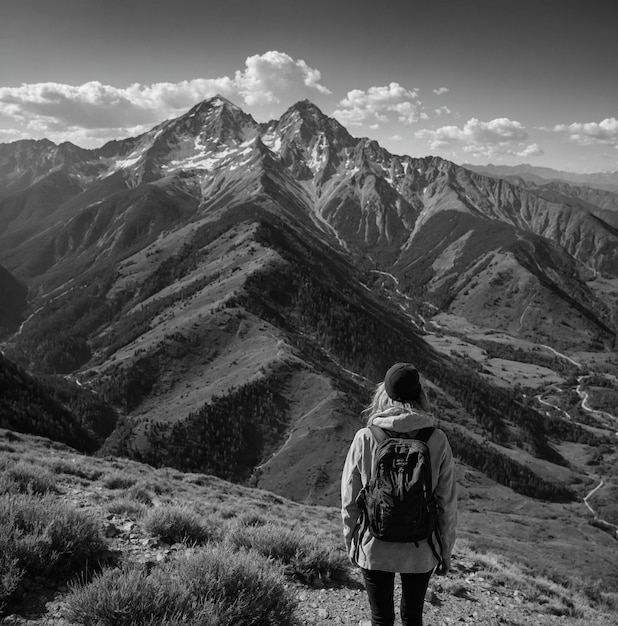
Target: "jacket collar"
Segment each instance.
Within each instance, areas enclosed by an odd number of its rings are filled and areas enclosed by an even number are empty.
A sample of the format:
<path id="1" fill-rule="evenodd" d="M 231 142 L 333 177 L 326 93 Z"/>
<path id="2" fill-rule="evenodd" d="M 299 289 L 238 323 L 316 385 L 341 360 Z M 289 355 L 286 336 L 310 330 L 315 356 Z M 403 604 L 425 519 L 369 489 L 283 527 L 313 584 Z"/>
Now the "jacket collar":
<path id="1" fill-rule="evenodd" d="M 392 407 L 376 415 L 370 420 L 369 425 L 374 425 L 387 430 L 391 430 L 397 432 L 411 432 L 432 425 L 428 414 L 419 409 L 405 409 L 397 407 Z"/>

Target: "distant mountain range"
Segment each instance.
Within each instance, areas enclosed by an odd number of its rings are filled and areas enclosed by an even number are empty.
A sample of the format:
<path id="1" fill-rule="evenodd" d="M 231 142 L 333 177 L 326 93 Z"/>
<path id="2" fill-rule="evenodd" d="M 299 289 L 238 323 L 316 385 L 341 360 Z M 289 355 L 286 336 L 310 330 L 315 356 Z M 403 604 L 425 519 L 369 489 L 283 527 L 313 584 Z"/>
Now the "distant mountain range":
<path id="1" fill-rule="evenodd" d="M 529 182 L 544 183 L 549 181 L 570 183 L 574 185 L 582 185 L 614 192 L 618 192 L 618 172 L 602 172 L 586 174 L 580 174 L 524 164 L 513 166 L 495 165 L 491 164 L 485 165 L 478 165 L 464 164 L 463 166 L 473 171 L 487 175 L 504 178 L 519 177 Z"/>
<path id="2" fill-rule="evenodd" d="M 96 415 L 106 414 L 105 423 L 88 441 L 106 440 L 99 451 L 209 473 L 277 491 L 300 501 L 335 503 L 344 451 L 360 423 L 358 415 L 373 386 L 395 360 L 415 361 L 426 376 L 428 386 L 460 461 L 529 496 L 570 502 L 587 473 L 582 468 L 547 472 L 545 467 L 568 468 L 560 444 L 598 445 L 610 435 L 566 419 L 559 411 L 542 416 L 513 383 L 510 390 L 460 352 L 440 346 L 446 316 L 495 334 L 504 333 L 528 348 L 528 363 L 549 364 L 529 347 L 541 343 L 556 349 L 606 355 L 615 348 L 618 323 L 618 195 L 562 183 L 496 179 L 436 157 L 416 158 L 391 154 L 372 140 L 356 138 L 307 100 L 294 105 L 278 120 L 260 124 L 226 99 L 217 96 L 135 138 L 111 142 L 94 151 L 42 140 L 0 144 L 0 264 L 30 291 L 26 312 L 19 292 L 10 298 L 19 319 L 5 334 L 4 354 L 18 370 L 65 376 L 82 392 L 65 403 L 85 430 L 98 427 Z M 562 362 L 557 380 L 575 379 L 575 366 Z M 25 411 L 20 427 L 36 431 L 35 410 Z M 87 393 L 103 405 L 84 409 Z M 519 353 L 501 340 L 514 363 Z"/>

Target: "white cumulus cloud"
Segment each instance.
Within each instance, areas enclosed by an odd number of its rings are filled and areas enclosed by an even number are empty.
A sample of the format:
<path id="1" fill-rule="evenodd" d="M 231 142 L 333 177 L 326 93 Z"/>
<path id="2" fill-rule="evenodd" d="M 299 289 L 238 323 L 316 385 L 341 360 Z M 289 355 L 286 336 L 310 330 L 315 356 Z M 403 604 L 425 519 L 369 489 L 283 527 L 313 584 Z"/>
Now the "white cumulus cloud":
<path id="1" fill-rule="evenodd" d="M 116 133 L 153 124 L 182 113 L 201 100 L 219 94 L 249 106 L 294 101 L 318 92 L 324 94 L 331 93 L 321 82 L 320 72 L 306 64 L 304 60 L 296 60 L 283 52 L 269 51 L 264 54 L 247 57 L 244 70 L 237 70 L 233 77 L 199 78 L 174 83 L 162 82 L 148 85 L 137 83 L 121 88 L 91 81 L 78 86 L 52 82 L 22 85 L 18 87 L 0 87 L 0 114 L 10 118 L 33 135 L 57 137 L 115 137 Z"/>
<path id="2" fill-rule="evenodd" d="M 525 147 L 521 150 L 515 153 L 515 156 L 523 157 L 540 156 L 544 154 L 543 150 L 536 142 Z"/>
<path id="3" fill-rule="evenodd" d="M 395 82 L 391 82 L 388 86 L 374 86 L 365 91 L 357 89 L 348 92 L 346 97 L 339 102 L 338 107 L 332 115 L 339 119 L 342 123 L 352 125 L 366 125 L 374 128 L 378 125 L 387 122 L 392 115 L 405 124 L 411 124 L 427 116 L 421 110 L 422 105 L 416 89 L 407 89 Z"/>
<path id="4" fill-rule="evenodd" d="M 442 95 L 448 93 L 449 93 L 450 90 L 448 88 L 444 87 L 440 87 L 440 88 L 435 89 L 434 88 L 433 93 L 437 95 Z"/>
<path id="5" fill-rule="evenodd" d="M 582 123 L 578 122 L 567 125 L 555 125 L 552 130 L 555 132 L 566 134 L 570 141 L 582 145 L 591 145 L 598 144 L 618 146 L 618 119 L 614 118 L 607 118 L 599 122 L 592 122 Z"/>
<path id="6" fill-rule="evenodd" d="M 255 55 L 247 58 L 245 70 L 236 72 L 233 87 L 240 94 L 247 106 L 280 103 L 282 97 L 288 99 L 291 91 L 301 86 L 316 90 L 324 94 L 331 94 L 330 90 L 320 84 L 321 75 L 319 71 L 310 67 L 302 60 L 296 60 L 284 53 L 271 51 L 261 55 Z"/>
<path id="7" fill-rule="evenodd" d="M 447 106 L 443 106 L 434 110 L 435 115 L 438 116 L 451 114 L 453 112 Z"/>
<path id="8" fill-rule="evenodd" d="M 529 136 L 525 128 L 520 122 L 506 118 L 497 118 L 488 122 L 484 122 L 472 117 L 463 127 L 453 126 L 446 126 L 433 130 L 425 129 L 415 133 L 417 138 L 426 139 L 432 149 L 440 149 L 450 147 L 461 147 L 464 152 L 479 156 L 513 155 L 518 156 L 535 156 L 543 153 L 540 147 L 536 144 L 524 145 Z"/>

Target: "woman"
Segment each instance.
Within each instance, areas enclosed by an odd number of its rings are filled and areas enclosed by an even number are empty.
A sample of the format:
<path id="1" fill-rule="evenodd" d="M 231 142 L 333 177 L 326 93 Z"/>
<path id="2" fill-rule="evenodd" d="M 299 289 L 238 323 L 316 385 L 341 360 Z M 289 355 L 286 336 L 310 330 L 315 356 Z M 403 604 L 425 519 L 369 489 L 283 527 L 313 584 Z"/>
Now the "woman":
<path id="1" fill-rule="evenodd" d="M 357 432 L 350 447 L 343 470 L 341 486 L 343 527 L 347 551 L 351 561 L 362 569 L 371 610 L 372 626 L 393 626 L 395 617 L 393 593 L 395 573 L 400 573 L 402 582 L 401 617 L 403 626 L 421 626 L 424 600 L 429 580 L 435 567 L 438 574 L 445 574 L 450 570 L 452 549 L 454 544 L 457 515 L 456 489 L 452 451 L 444 432 L 434 428 L 426 442 L 429 451 L 432 487 L 437 507 L 438 534 L 441 540 L 441 553 L 438 558 L 432 541 L 406 542 L 390 542 L 376 538 L 369 532 L 359 532 L 361 509 L 357 501 L 360 491 L 369 483 L 374 459 L 379 443 L 369 426 L 386 430 L 385 438 L 396 433 L 404 433 L 404 437 L 431 426 L 428 398 L 420 382 L 418 371 L 409 363 L 397 363 L 389 369 L 383 382 L 377 386 L 372 403 L 364 412 L 367 416 L 367 426 Z"/>

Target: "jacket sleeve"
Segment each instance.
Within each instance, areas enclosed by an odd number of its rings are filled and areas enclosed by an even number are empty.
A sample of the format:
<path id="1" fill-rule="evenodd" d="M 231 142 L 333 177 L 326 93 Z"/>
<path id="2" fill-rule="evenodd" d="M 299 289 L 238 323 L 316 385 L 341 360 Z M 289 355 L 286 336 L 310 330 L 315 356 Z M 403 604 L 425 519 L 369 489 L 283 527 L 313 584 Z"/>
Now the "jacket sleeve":
<path id="1" fill-rule="evenodd" d="M 443 546 L 443 558 L 447 567 L 450 568 L 451 555 L 455 542 L 456 537 L 457 515 L 457 499 L 455 473 L 455 466 L 452 451 L 447 439 L 445 447 L 441 460 L 438 482 L 434 492 L 437 504 L 438 516 L 438 524 Z"/>
<path id="2" fill-rule="evenodd" d="M 360 515 L 360 510 L 356 502 L 356 499 L 362 487 L 362 483 L 360 470 L 362 458 L 362 447 L 360 438 L 358 433 L 357 433 L 349 449 L 343 469 L 341 481 L 341 510 L 343 525 L 343 530 L 344 538 L 348 555 L 351 555 L 353 537 L 354 531 Z"/>

